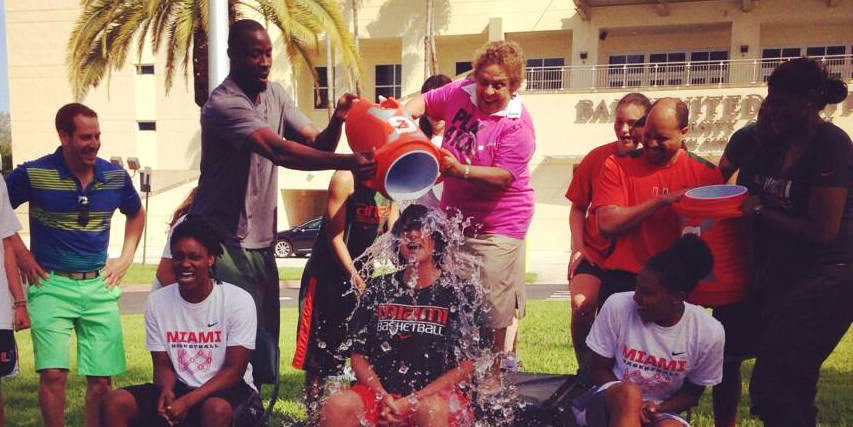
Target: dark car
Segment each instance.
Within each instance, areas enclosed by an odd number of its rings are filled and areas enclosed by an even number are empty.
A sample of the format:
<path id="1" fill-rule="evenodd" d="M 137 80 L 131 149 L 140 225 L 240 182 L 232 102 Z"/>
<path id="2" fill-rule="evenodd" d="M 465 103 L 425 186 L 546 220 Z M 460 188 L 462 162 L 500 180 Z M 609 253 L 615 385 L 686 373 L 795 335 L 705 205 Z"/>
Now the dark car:
<path id="1" fill-rule="evenodd" d="M 323 219 L 321 216 L 310 220 L 296 227 L 278 233 L 274 247 L 274 252 L 276 257 L 281 258 L 289 257 L 294 255 L 303 256 L 310 255 L 315 240 L 319 234 L 320 229 Z"/>

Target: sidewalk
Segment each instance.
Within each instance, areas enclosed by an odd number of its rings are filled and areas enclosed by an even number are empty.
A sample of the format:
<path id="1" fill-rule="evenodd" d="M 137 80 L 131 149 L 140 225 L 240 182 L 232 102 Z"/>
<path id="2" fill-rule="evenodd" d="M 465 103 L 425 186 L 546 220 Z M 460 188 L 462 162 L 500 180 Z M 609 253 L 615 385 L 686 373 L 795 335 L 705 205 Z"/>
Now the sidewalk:
<path id="1" fill-rule="evenodd" d="M 536 280 L 531 284 L 567 284 L 566 274 L 569 255 L 568 251 L 529 251 L 528 255 L 527 266 L 528 271 L 536 273 Z M 307 261 L 307 258 L 287 258 L 285 259 L 277 259 L 276 264 L 280 267 L 303 267 Z M 123 292 L 147 292 L 151 290 L 151 283 L 144 284 L 122 284 Z M 301 286 L 298 280 L 280 281 L 280 289 L 297 289 Z"/>

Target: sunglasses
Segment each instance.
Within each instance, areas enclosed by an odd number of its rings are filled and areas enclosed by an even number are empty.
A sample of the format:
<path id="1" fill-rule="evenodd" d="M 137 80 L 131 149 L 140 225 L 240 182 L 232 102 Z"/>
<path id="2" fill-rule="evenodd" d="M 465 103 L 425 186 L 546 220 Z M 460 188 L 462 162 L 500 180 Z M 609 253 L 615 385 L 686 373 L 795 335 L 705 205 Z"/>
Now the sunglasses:
<path id="1" fill-rule="evenodd" d="M 88 224 L 89 220 L 89 201 L 87 196 L 79 195 L 77 201 L 77 209 L 78 213 L 77 222 L 80 226 L 84 227 Z"/>

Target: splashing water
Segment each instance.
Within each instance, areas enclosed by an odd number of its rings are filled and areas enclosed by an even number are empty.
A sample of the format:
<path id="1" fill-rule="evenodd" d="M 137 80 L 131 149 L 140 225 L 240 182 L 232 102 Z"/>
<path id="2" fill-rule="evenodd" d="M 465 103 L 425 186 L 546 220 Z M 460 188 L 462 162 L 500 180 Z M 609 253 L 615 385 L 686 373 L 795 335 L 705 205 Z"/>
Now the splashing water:
<path id="1" fill-rule="evenodd" d="M 466 239 L 464 230 L 472 228 L 470 219 L 465 218 L 459 213 L 448 215 L 438 210 L 430 210 L 421 221 L 421 235 L 439 235 L 445 243 L 445 249 L 441 251 L 435 260 L 443 273 L 431 286 L 450 290 L 453 302 L 447 309 L 455 320 L 456 338 L 445 356 L 457 360 L 469 360 L 474 362 L 474 373 L 471 379 L 459 386 L 470 399 L 477 419 L 473 425 L 480 426 L 510 425 L 513 421 L 515 412 L 519 405 L 516 390 L 510 386 L 495 387 L 491 369 L 495 356 L 491 351 L 484 326 L 485 316 L 489 309 L 486 303 L 486 292 L 480 281 L 478 260 L 471 254 L 462 249 Z M 396 298 L 414 297 L 418 279 L 417 274 L 411 274 L 408 280 L 397 282 L 403 275 L 391 275 L 410 267 L 417 272 L 417 261 L 414 254 L 409 260 L 401 256 L 400 247 L 406 243 L 404 239 L 389 232 L 382 235 L 357 259 L 356 265 L 362 265 L 358 275 L 366 279 L 385 275 L 386 279 L 399 286 L 394 286 Z M 412 378 L 432 377 L 433 371 L 405 360 L 400 360 L 395 370 L 401 377 Z M 388 341 L 403 339 L 408 332 L 397 323 L 391 323 L 386 331 L 391 337 L 377 345 L 382 354 L 392 354 L 393 347 Z M 359 331 L 353 331 L 352 338 L 341 346 L 348 348 L 354 345 L 364 345 L 365 341 L 357 337 Z M 408 322 L 417 322 L 416 313 L 409 313 L 403 318 Z M 428 352 L 424 356 L 425 362 L 442 356 Z M 346 375 L 331 380 L 350 382 L 354 378 Z M 366 420 L 360 420 L 366 426 Z"/>

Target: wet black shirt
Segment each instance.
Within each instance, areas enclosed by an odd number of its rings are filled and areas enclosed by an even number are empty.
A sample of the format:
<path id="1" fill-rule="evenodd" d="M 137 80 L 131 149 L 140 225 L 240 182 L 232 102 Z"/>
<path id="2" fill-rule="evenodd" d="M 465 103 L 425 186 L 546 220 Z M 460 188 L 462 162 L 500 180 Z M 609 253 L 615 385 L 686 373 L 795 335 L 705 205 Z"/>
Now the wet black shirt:
<path id="1" fill-rule="evenodd" d="M 381 276 L 370 281 L 355 313 L 351 327 L 353 344 L 352 351 L 366 357 L 386 391 L 393 394 L 405 395 L 423 388 L 472 354 L 470 350 L 475 346 L 471 325 L 478 317 L 473 305 L 472 287 L 465 283 L 450 286 L 449 276 L 445 274 L 429 287 L 417 290 L 411 289 L 404 283 L 401 272 L 391 275 Z"/>
<path id="2" fill-rule="evenodd" d="M 844 207 L 838 236 L 826 245 L 815 244 L 781 232 L 758 222 L 754 229 L 757 267 L 773 268 L 781 274 L 797 274 L 817 265 L 837 264 L 853 261 L 853 187 L 853 145 L 848 135 L 841 129 L 829 122 L 821 126 L 808 144 L 805 153 L 786 170 L 782 170 L 785 150 L 760 149 L 756 139 L 756 124 L 747 125 L 733 134 L 724 154 L 740 171 L 736 183 L 748 187 L 751 195 L 759 195 L 765 207 L 780 210 L 792 217 L 802 218 L 807 217 L 812 187 L 845 187 L 849 189 Z"/>

